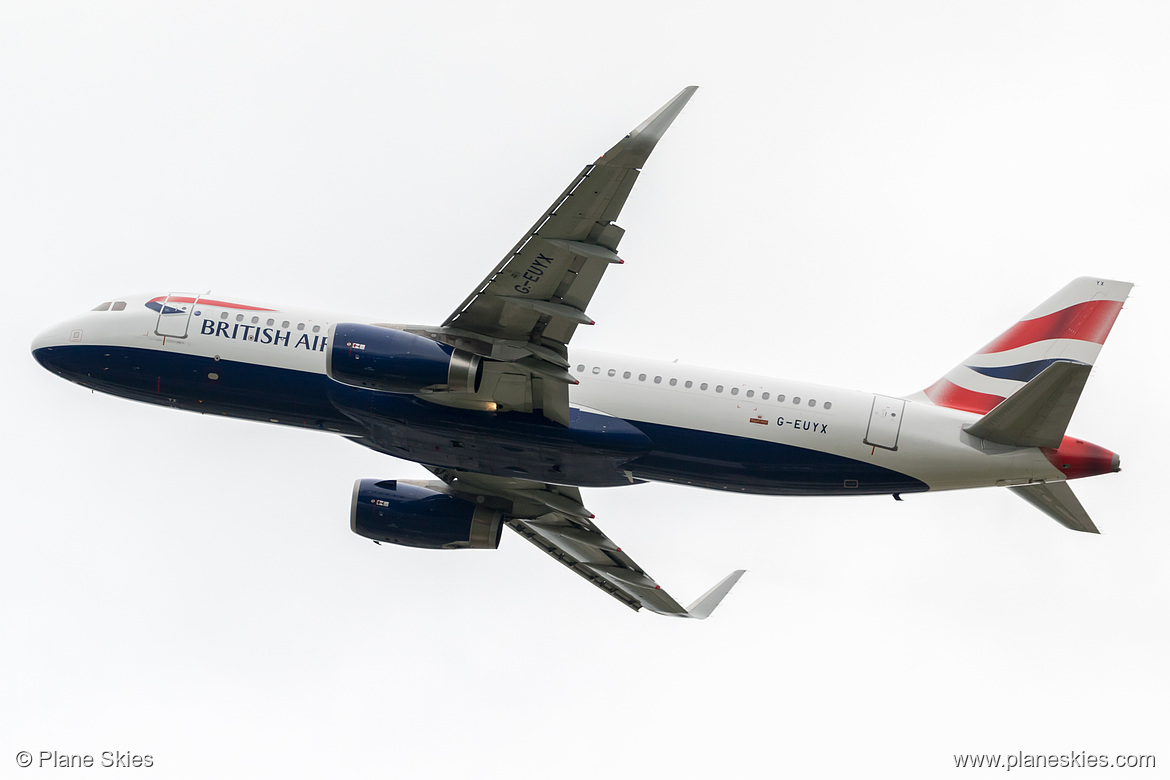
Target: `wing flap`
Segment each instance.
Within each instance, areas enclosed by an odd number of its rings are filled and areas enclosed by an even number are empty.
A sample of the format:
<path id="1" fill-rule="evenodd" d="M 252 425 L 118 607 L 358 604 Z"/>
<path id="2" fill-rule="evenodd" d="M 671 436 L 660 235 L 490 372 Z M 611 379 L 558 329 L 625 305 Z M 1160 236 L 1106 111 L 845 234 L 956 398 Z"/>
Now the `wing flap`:
<path id="1" fill-rule="evenodd" d="M 507 522 L 508 527 L 555 559 L 611 596 L 635 611 L 641 609 L 642 605 L 639 600 L 602 577 L 583 566 L 578 566 L 576 561 L 569 557 L 558 545 L 551 542 L 542 535 L 537 533 L 526 523 L 514 519 Z"/>

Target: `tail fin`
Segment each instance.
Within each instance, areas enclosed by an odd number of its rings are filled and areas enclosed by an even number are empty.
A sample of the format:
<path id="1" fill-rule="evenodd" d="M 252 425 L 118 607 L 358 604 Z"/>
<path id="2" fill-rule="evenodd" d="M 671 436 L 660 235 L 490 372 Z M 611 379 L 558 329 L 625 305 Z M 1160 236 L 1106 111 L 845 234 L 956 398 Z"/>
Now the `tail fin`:
<path id="1" fill-rule="evenodd" d="M 1086 277 L 1081 277 L 1071 282 L 1002 334 L 958 365 L 929 387 L 907 398 L 985 415 L 1026 387 L 1032 388 L 1028 395 L 1003 410 L 1002 417 L 1017 420 L 1031 417 L 1035 428 L 1036 414 L 1057 408 L 1066 425 L 1078 398 L 1089 368 L 1093 365 L 1132 287 L 1131 283 Z M 1042 436 L 1050 438 L 1056 426 L 1063 436 L 1064 425 L 1044 424 Z"/>
<path id="2" fill-rule="evenodd" d="M 967 433 L 987 441 L 1016 446 L 1038 447 L 1066 479 L 1120 470 L 1116 454 L 1064 434 L 1093 365 L 1133 285 L 1123 282 L 1084 277 L 1074 280 L 994 340 L 961 363 L 928 388 L 907 398 L 984 415 L 966 428 Z M 1098 530 L 1066 482 L 1055 479 L 1010 487 L 1015 493 L 1069 529 L 1098 534 Z"/>

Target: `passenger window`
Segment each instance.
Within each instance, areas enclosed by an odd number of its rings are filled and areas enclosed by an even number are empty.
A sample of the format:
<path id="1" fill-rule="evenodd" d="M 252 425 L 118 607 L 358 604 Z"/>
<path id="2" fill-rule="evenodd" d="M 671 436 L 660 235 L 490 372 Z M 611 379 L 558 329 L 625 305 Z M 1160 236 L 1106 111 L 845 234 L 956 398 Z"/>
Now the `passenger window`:
<path id="1" fill-rule="evenodd" d="M 669 381 L 669 385 L 672 386 L 677 386 L 677 379 L 672 377 Z"/>
<path id="2" fill-rule="evenodd" d="M 595 365 L 592 369 L 592 374 L 596 375 L 600 374 L 600 367 L 596 366 Z"/>
<path id="3" fill-rule="evenodd" d="M 792 402 L 795 405 L 799 405 L 801 401 L 800 397 L 793 397 Z"/>
<path id="4" fill-rule="evenodd" d="M 270 318 L 266 320 L 266 325 L 270 327 L 274 325 L 274 319 Z"/>
<path id="5" fill-rule="evenodd" d="M 305 329 L 305 324 L 303 323 L 298 323 L 297 328 L 298 331 L 304 331 Z"/>
<path id="6" fill-rule="evenodd" d="M 257 316 L 253 316 L 251 320 L 252 325 L 253 324 L 258 324 L 259 322 L 259 317 Z"/>
<path id="7" fill-rule="evenodd" d="M 823 406 L 824 410 L 828 410 L 832 408 L 832 403 L 830 402 L 825 402 Z"/>
<path id="8" fill-rule="evenodd" d="M 718 384 L 715 388 L 715 392 L 718 393 L 722 393 L 723 391 L 723 386 Z"/>
<path id="9" fill-rule="evenodd" d="M 739 387 L 732 387 L 730 391 L 731 395 L 738 395 L 739 391 Z"/>
<path id="10" fill-rule="evenodd" d="M 614 369 L 609 369 L 606 374 L 610 377 L 614 377 L 616 374 L 616 370 Z"/>
<path id="11" fill-rule="evenodd" d="M 221 311 L 220 318 L 223 319 L 227 319 L 228 317 L 228 313 L 225 309 L 225 311 Z"/>
<path id="12" fill-rule="evenodd" d="M 639 375 L 638 380 L 641 381 L 645 381 L 647 377 L 648 376 L 644 373 Z"/>
<path id="13" fill-rule="evenodd" d="M 778 394 L 776 398 L 776 399 L 778 403 L 783 403 L 785 400 L 786 396 L 783 394 Z"/>
<path id="14" fill-rule="evenodd" d="M 623 373 L 623 378 L 626 379 L 630 379 L 631 375 L 631 372 L 627 371 Z"/>
<path id="15" fill-rule="evenodd" d="M 750 398 L 754 396 L 754 390 L 747 390 L 746 392 L 746 396 Z"/>
<path id="16" fill-rule="evenodd" d="M 761 398 L 765 401 L 769 400 L 770 394 L 769 392 L 763 392 Z"/>
<path id="17" fill-rule="evenodd" d="M 579 364 L 576 369 L 577 372 L 584 372 L 585 368 L 584 364 Z"/>
<path id="18" fill-rule="evenodd" d="M 660 384 L 662 380 L 662 376 L 655 376 L 654 381 L 656 384 Z"/>
<path id="19" fill-rule="evenodd" d="M 288 329 L 290 326 L 290 322 L 288 321 L 283 321 L 282 326 L 280 326 L 284 329 Z"/>
<path id="20" fill-rule="evenodd" d="M 688 389 L 692 387 L 693 383 L 691 380 L 686 380 L 684 387 Z"/>
<path id="21" fill-rule="evenodd" d="M 312 332 L 316 334 L 320 332 L 320 326 L 318 325 L 314 325 L 312 329 Z"/>
<path id="22" fill-rule="evenodd" d="M 705 382 L 700 384 L 700 390 L 705 391 L 707 390 L 709 385 Z"/>
<path id="23" fill-rule="evenodd" d="M 237 314 L 236 317 L 236 321 L 238 322 L 242 322 L 243 320 L 243 315 L 241 314 Z"/>
<path id="24" fill-rule="evenodd" d="M 815 399 L 809 399 L 808 402 L 809 407 L 815 407 L 817 403 Z"/>

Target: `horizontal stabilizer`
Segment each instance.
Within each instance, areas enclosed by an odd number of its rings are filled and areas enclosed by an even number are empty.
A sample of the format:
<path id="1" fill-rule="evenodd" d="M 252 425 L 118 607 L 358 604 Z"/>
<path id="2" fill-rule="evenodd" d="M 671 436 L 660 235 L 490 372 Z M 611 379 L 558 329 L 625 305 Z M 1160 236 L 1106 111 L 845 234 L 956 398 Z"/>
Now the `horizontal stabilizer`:
<path id="1" fill-rule="evenodd" d="M 1040 447 L 1059 447 L 1072 415 L 1091 370 L 1088 364 L 1070 361 L 1056 361 L 1012 395 L 987 412 L 982 419 L 966 429 L 969 434 L 993 442 L 1017 446 Z"/>
<path id="2" fill-rule="evenodd" d="M 1099 531 L 1069 486 L 1066 482 L 1042 482 L 1008 488 L 1064 526 L 1072 530 L 1097 534 Z"/>

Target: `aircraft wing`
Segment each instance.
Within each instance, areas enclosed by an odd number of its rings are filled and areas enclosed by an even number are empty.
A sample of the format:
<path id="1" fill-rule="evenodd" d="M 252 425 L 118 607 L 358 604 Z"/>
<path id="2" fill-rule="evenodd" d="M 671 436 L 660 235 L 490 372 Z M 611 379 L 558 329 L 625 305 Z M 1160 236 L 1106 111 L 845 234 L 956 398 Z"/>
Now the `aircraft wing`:
<path id="1" fill-rule="evenodd" d="M 572 487 L 430 467 L 455 493 L 468 500 L 503 512 L 508 526 L 561 563 L 634 610 L 644 608 L 663 615 L 702 619 L 709 616 L 743 574 L 743 570 L 734 571 L 685 609 L 666 592 L 592 522 L 594 516 L 583 506 L 579 489 Z"/>
<path id="2" fill-rule="evenodd" d="M 660 138 L 698 87 L 689 86 L 592 164 L 588 164 L 506 256 L 437 330 L 422 330 L 418 333 L 508 365 L 492 365 L 481 401 L 494 401 L 501 410 L 542 411 L 549 418 L 567 426 L 569 416 L 568 385 L 577 383 L 568 372 L 567 346 L 578 325 L 594 323 L 585 311 L 607 267 L 622 262 L 616 251 L 624 231 L 615 222 L 641 169 Z"/>

